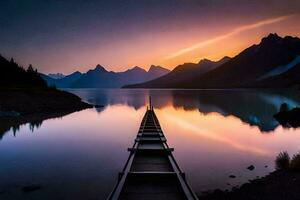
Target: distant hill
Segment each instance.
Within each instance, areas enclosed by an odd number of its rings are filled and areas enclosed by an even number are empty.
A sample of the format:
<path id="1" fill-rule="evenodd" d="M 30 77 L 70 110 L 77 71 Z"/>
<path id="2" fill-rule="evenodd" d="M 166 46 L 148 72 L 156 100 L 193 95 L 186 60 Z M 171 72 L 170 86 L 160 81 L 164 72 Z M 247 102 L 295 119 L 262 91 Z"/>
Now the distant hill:
<path id="1" fill-rule="evenodd" d="M 81 74 L 80 72 L 76 72 L 61 79 L 56 80 L 46 75 L 42 75 L 43 79 L 47 81 L 48 85 L 54 85 L 57 87 L 64 88 L 68 87 L 73 88 L 119 88 L 127 84 L 139 83 L 154 79 L 160 76 L 164 75 L 170 71 L 159 66 L 151 66 L 149 70 L 147 71 L 139 67 L 135 67 L 127 70 L 123 72 L 119 72 L 107 71 L 102 65 L 97 65 L 94 69 L 90 70 L 85 73 Z"/>
<path id="2" fill-rule="evenodd" d="M 130 85 L 124 86 L 126 87 L 133 88 L 137 87 L 138 88 L 171 88 L 175 86 L 178 82 L 183 82 L 181 81 L 189 80 L 200 75 L 202 75 L 208 72 L 229 61 L 230 59 L 229 57 L 225 57 L 220 60 L 215 62 L 216 61 L 211 61 L 207 59 L 200 60 L 200 62 L 198 63 L 187 63 L 180 65 L 176 67 L 169 73 L 156 79 L 140 84 Z"/>
<path id="3" fill-rule="evenodd" d="M 59 88 L 65 88 L 69 87 L 76 81 L 81 77 L 82 73 L 77 71 L 73 73 L 65 76 L 63 78 L 57 79 L 52 78 L 47 75 L 43 74 L 40 74 L 42 78 L 46 81 L 49 86 L 55 86 Z"/>
<path id="4" fill-rule="evenodd" d="M 22 67 L 20 66 L 12 59 L 9 61 L 5 58 L 0 55 L 0 88 L 8 89 L 13 88 L 46 88 L 47 86 L 45 81 L 41 78 L 36 70 L 35 70 L 30 64 L 26 70 Z"/>
<path id="5" fill-rule="evenodd" d="M 53 74 L 49 73 L 51 74 L 48 74 L 48 76 L 54 79 L 60 79 L 65 77 L 65 75 L 61 73 L 57 73 Z"/>
<path id="6" fill-rule="evenodd" d="M 271 34 L 262 39 L 258 45 L 254 45 L 246 49 L 226 63 L 214 70 L 189 80 L 177 83 L 175 87 L 190 88 L 224 88 L 247 87 L 282 87 L 291 86 L 299 83 L 299 76 L 292 79 L 289 77 L 297 75 L 293 75 L 292 71 L 296 70 L 298 71 L 300 60 L 299 58 L 300 54 L 300 39 L 296 37 L 287 36 L 283 38 L 278 36 L 277 34 Z M 285 80 L 285 82 L 281 81 Z"/>
<path id="7" fill-rule="evenodd" d="M 126 86 L 128 87 L 141 88 L 242 88 L 265 87 L 299 87 L 299 83 L 300 75 L 298 75 L 300 70 L 300 38 L 288 36 L 282 38 L 275 33 L 263 38 L 259 44 L 250 46 L 232 59 L 225 59 L 225 62 L 216 63 L 207 69 L 204 66 L 200 67 L 201 61 L 197 64 L 193 64 L 191 63 L 178 66 L 173 71 L 166 75 L 155 80 L 139 84 Z M 205 70 L 200 71 L 201 68 Z"/>

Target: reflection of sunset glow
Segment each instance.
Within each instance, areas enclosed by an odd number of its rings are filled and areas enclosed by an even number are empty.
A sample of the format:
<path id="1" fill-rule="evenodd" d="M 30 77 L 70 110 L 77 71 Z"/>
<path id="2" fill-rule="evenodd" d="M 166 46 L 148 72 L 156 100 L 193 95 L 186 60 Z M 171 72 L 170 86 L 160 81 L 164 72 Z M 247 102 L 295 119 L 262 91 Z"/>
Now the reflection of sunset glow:
<path id="1" fill-rule="evenodd" d="M 13 169 L 17 168 L 20 173 L 27 175 L 26 180 L 32 180 L 32 173 L 27 173 L 29 168 L 35 172 L 34 178 L 47 179 L 48 174 L 57 175 L 57 166 L 63 170 L 59 175 L 58 179 L 68 180 L 68 174 L 84 174 L 84 179 L 89 182 L 100 175 L 98 189 L 107 184 L 112 186 L 115 182 L 115 176 L 122 168 L 128 156 L 127 148 L 131 146 L 136 136 L 138 129 L 146 108 L 144 102 L 136 109 L 127 105 L 125 103 L 118 103 L 106 106 L 103 110 L 97 112 L 93 109 L 89 109 L 67 115 L 62 118 L 45 120 L 40 128 L 35 129 L 33 134 L 26 126 L 22 126 L 15 137 L 10 130 L 0 142 L 0 157 L 5 160 L 4 167 Z M 299 152 L 300 129 L 284 129 L 280 127 L 268 133 L 263 133 L 255 126 L 250 126 L 234 116 L 225 117 L 217 113 L 203 114 L 196 109 L 184 110 L 183 106 L 174 108 L 171 101 L 166 98 L 160 109 L 155 109 L 165 135 L 170 146 L 175 148 L 174 155 L 182 168 L 186 173 L 191 184 L 199 192 L 210 189 L 227 188 L 243 183 L 258 176 L 264 176 L 274 169 L 274 159 L 279 152 L 285 150 L 292 154 Z M 2 174 L 1 178 L 6 176 L 6 180 L 15 180 L 19 173 Z M 252 164 L 256 167 L 254 171 L 250 171 L 245 168 Z M 45 162 L 48 167 L 46 172 L 40 169 Z M 232 180 L 227 177 L 231 174 L 236 174 L 237 178 Z M 34 157 L 35 162 L 29 162 L 25 158 Z M 192 101 L 187 101 L 189 105 L 193 105 Z"/>
<path id="2" fill-rule="evenodd" d="M 296 146 L 297 146 L 296 141 L 300 140 L 300 134 L 289 135 L 289 137 L 286 137 L 288 130 L 277 128 L 274 133 L 262 134 L 257 127 L 252 127 L 244 123 L 239 119 L 233 116 L 225 117 L 217 113 L 214 113 L 206 115 L 200 114 L 197 110 L 191 111 L 180 109 L 175 110 L 173 107 L 167 107 L 157 112 L 158 116 L 159 117 L 163 128 L 166 129 L 166 134 L 181 134 L 188 135 L 191 146 L 196 140 L 202 144 L 207 142 L 211 144 L 209 148 L 213 148 L 215 152 L 221 145 L 223 151 L 243 151 L 260 156 L 275 157 L 278 152 L 278 149 L 286 150 L 290 150 L 294 153 L 297 151 Z"/>
<path id="3" fill-rule="evenodd" d="M 193 123 L 184 119 L 180 118 L 176 118 L 176 116 L 166 114 L 167 119 L 173 122 L 178 124 L 187 131 L 188 131 L 201 136 L 208 139 L 213 140 L 216 142 L 231 146 L 237 149 L 238 150 L 245 151 L 256 154 L 261 155 L 266 155 L 271 153 L 266 151 L 266 150 L 250 146 L 243 144 L 233 138 L 231 138 L 227 137 L 226 133 L 219 131 L 221 132 L 215 132 L 207 127 L 199 127 Z M 219 118 L 223 118 L 225 117 L 215 115 L 213 114 L 209 114 L 214 116 L 208 116 L 213 120 L 219 120 Z M 226 121 L 235 121 L 230 119 Z M 226 122 L 229 123 L 231 122 Z"/>

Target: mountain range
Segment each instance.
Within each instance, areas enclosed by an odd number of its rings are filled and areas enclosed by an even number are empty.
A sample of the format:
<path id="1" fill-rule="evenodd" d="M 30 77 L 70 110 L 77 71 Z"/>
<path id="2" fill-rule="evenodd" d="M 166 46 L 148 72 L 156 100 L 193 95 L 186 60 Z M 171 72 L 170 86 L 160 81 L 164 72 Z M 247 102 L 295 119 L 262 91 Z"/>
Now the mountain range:
<path id="1" fill-rule="evenodd" d="M 215 69 L 221 65 L 229 61 L 232 58 L 230 58 L 226 56 L 225 57 L 221 59 L 218 61 L 213 61 L 206 59 L 200 60 L 199 63 L 187 63 L 180 65 L 176 67 L 169 73 L 156 79 L 140 84 L 125 86 L 123 87 L 141 87 L 162 88 L 170 88 L 174 87 L 177 83 L 182 82 L 186 80 L 192 79 L 204 74 Z"/>
<path id="2" fill-rule="evenodd" d="M 173 71 L 166 75 L 151 81 L 140 84 L 128 85 L 127 88 L 211 88 L 228 88 L 273 87 L 299 87 L 300 81 L 300 77 L 299 73 L 300 69 L 300 38 L 288 36 L 282 38 L 275 33 L 263 38 L 259 44 L 252 45 L 231 59 L 227 58 L 222 59 L 214 63 L 214 67 L 209 68 L 202 71 L 201 69 L 204 62 L 203 61 L 196 64 L 186 64 L 176 67 Z M 187 72 L 191 70 L 191 73 Z"/>
<path id="3" fill-rule="evenodd" d="M 131 84 L 140 83 L 154 79 L 166 74 L 171 71 L 159 66 L 151 66 L 148 71 L 136 66 L 136 67 L 127 70 L 123 72 L 119 72 L 107 71 L 102 65 L 97 65 L 94 69 L 90 70 L 85 73 L 78 72 L 78 71 L 59 79 L 48 76 L 50 75 L 41 74 L 41 77 L 46 81 L 48 85 L 55 86 L 61 88 L 119 88 L 125 85 Z"/>
<path id="4" fill-rule="evenodd" d="M 135 67 L 122 72 L 107 71 L 103 66 L 99 65 L 85 73 L 75 72 L 69 75 L 57 74 L 41 75 L 48 84 L 61 88 L 118 88 L 122 87 L 129 88 L 212 88 L 269 88 L 300 87 L 300 38 L 288 36 L 280 37 L 276 33 L 272 33 L 261 39 L 260 44 L 255 44 L 247 48 L 234 57 L 230 58 L 226 56 L 218 61 L 213 61 L 206 59 L 201 60 L 197 63 L 185 63 L 176 67 L 171 71 L 161 67 L 152 65 L 148 71 L 139 67 Z"/>

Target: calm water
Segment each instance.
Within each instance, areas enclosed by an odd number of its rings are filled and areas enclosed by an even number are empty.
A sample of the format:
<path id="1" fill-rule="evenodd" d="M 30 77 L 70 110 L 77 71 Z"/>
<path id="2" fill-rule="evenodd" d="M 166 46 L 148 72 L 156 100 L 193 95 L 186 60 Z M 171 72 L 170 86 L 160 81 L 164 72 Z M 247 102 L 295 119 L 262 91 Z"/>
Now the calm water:
<path id="1" fill-rule="evenodd" d="M 272 117 L 279 109 L 281 103 L 286 102 L 292 107 L 300 105 L 300 97 L 298 92 L 246 91 L 221 91 L 213 90 L 209 91 L 191 90 L 111 90 L 85 89 L 83 90 L 69 90 L 88 102 L 104 105 L 102 109 L 90 109 L 70 114 L 64 117 L 46 120 L 37 126 L 27 124 L 22 126 L 16 131 L 11 130 L 5 133 L 0 141 L 0 199 L 104 199 L 110 192 L 116 181 L 117 174 L 122 168 L 128 156 L 127 147 L 131 146 L 136 135 L 139 125 L 147 106 L 148 96 L 152 96 L 154 107 L 170 146 L 175 148 L 174 154 L 181 168 L 186 172 L 188 180 L 196 192 L 219 188 L 228 189 L 246 182 L 256 177 L 265 175 L 274 170 L 274 159 L 280 151 L 286 150 L 291 154 L 300 151 L 300 129 L 284 128 L 277 123 Z M 39 190 L 25 194 L 20 190 L 23 186 L 37 184 L 43 187 Z M 254 165 L 256 170 L 250 171 L 245 169 L 250 165 Z M 232 179 L 228 176 L 233 174 L 238 178 Z"/>

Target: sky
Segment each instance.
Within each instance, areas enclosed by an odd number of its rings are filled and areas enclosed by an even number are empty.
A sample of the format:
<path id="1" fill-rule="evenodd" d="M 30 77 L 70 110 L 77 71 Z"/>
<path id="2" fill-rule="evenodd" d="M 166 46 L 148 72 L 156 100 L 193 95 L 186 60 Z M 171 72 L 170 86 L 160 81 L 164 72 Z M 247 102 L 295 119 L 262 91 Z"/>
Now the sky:
<path id="1" fill-rule="evenodd" d="M 204 58 L 217 60 L 225 56 L 234 56 L 252 44 L 260 42 L 261 38 L 275 32 L 282 36 L 290 35 L 300 37 L 300 0 L 174 0 L 6 0 L 0 2 L 0 54 L 8 58 L 14 57 L 17 62 L 25 66 L 32 64 L 42 73 L 55 73 L 59 72 L 67 74 L 77 70 L 84 72 L 100 64 L 110 71 L 123 71 L 134 66 L 138 66 L 147 69 L 153 64 L 172 69 L 177 65 L 188 62 L 197 62 Z"/>

